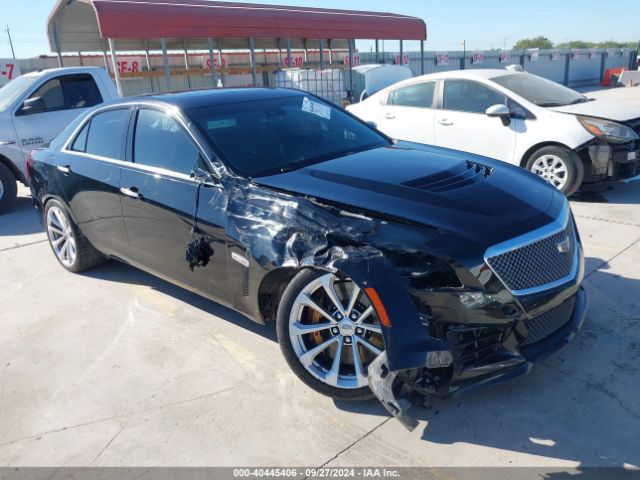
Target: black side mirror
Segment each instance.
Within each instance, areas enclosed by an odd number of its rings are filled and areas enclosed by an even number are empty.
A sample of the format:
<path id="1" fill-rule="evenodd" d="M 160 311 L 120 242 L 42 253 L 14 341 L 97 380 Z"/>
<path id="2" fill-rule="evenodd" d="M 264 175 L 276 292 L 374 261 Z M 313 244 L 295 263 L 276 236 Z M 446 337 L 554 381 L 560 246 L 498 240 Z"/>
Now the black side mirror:
<path id="1" fill-rule="evenodd" d="M 22 106 L 18 112 L 19 115 L 27 115 L 41 112 L 46 110 L 46 105 L 41 97 L 33 97 L 35 98 L 30 98 L 25 101 Z"/>

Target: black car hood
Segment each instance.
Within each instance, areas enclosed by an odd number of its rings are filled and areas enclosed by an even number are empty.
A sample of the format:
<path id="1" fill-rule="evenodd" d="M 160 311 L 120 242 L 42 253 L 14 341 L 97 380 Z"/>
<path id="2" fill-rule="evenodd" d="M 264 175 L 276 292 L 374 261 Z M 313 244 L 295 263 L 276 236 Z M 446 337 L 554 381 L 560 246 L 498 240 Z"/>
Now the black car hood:
<path id="1" fill-rule="evenodd" d="M 347 205 L 370 212 L 376 212 L 468 236 L 478 235 L 509 229 L 521 224 L 531 229 L 551 221 L 558 210 L 551 207 L 562 200 L 556 197 L 561 194 L 537 177 L 519 168 L 488 158 L 452 150 L 404 142 L 353 154 L 285 173 L 253 179 L 255 183 L 276 189 Z"/>

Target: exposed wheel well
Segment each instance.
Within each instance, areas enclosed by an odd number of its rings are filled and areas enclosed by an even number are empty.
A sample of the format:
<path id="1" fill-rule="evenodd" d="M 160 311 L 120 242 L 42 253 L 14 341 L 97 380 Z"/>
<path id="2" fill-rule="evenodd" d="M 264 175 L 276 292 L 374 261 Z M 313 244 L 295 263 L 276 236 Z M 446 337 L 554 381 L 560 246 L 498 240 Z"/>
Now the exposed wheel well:
<path id="1" fill-rule="evenodd" d="M 558 142 L 554 142 L 550 141 L 551 142 L 542 142 L 535 145 L 529 148 L 525 153 L 522 158 L 520 162 L 520 167 L 525 168 L 527 162 L 535 151 L 541 148 L 553 146 L 554 147 L 560 147 L 572 151 L 574 150 L 565 145 Z"/>
<path id="2" fill-rule="evenodd" d="M 10 170 L 17 181 L 25 185 L 28 185 L 22 174 L 12 161 L 11 161 L 6 157 L 0 154 L 0 163 L 6 166 Z"/>
<path id="3" fill-rule="evenodd" d="M 278 307 L 284 291 L 291 281 L 302 269 L 295 267 L 282 267 L 270 272 L 263 278 L 259 288 L 258 298 L 260 313 L 265 322 L 276 319 Z"/>

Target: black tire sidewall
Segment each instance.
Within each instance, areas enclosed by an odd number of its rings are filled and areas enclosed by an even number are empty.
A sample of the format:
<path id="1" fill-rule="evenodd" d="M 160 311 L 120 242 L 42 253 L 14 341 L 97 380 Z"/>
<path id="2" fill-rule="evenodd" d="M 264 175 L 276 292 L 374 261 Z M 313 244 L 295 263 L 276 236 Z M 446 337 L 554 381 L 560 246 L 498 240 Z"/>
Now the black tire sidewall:
<path id="1" fill-rule="evenodd" d="M 3 191 L 2 197 L 0 197 L 0 214 L 4 213 L 10 209 L 16 200 L 17 194 L 17 182 L 11 170 L 5 164 L 0 164 L 0 181 L 2 181 Z"/>
<path id="2" fill-rule="evenodd" d="M 576 153 L 566 148 L 558 146 L 548 146 L 536 150 L 529 158 L 525 166 L 528 171 L 532 172 L 532 168 L 535 161 L 540 157 L 544 155 L 554 155 L 560 157 L 564 162 L 567 167 L 567 173 L 568 177 L 565 186 L 560 191 L 567 196 L 569 196 L 576 192 L 581 185 L 584 177 L 584 168 L 580 159 Z"/>
<path id="3" fill-rule="evenodd" d="M 307 284 L 328 272 L 309 268 L 301 271 L 295 276 L 285 290 L 279 305 L 276 322 L 276 328 L 278 340 L 282 353 L 287 363 L 296 376 L 312 389 L 322 394 L 338 400 L 349 401 L 360 401 L 374 398 L 371 390 L 367 387 L 356 389 L 340 389 L 326 384 L 319 380 L 306 370 L 299 360 L 293 348 L 289 334 L 289 316 L 298 295 Z"/>

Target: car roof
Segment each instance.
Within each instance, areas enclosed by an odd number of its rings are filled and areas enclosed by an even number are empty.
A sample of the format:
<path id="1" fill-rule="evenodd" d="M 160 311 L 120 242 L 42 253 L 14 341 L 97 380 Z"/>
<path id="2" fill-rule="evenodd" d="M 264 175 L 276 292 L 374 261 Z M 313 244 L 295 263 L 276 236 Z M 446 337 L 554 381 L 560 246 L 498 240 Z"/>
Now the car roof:
<path id="1" fill-rule="evenodd" d="M 92 66 L 85 67 L 62 67 L 58 68 L 44 69 L 26 73 L 20 76 L 27 77 L 36 77 L 48 75 L 53 75 L 58 73 L 71 74 L 76 74 L 87 73 L 91 71 L 98 70 L 104 70 L 104 67 Z"/>
<path id="2" fill-rule="evenodd" d="M 135 97 L 130 97 L 122 101 L 125 103 L 140 101 L 151 102 L 159 102 L 176 106 L 181 109 L 187 109 L 200 107 L 262 100 L 266 99 L 290 97 L 293 96 L 303 96 L 308 93 L 299 90 L 284 88 L 242 87 L 235 87 L 231 88 L 215 88 L 153 94 L 142 95 Z"/>
<path id="3" fill-rule="evenodd" d="M 476 78 L 487 79 L 514 74 L 521 74 L 525 75 L 528 73 L 502 69 L 466 69 L 464 70 L 453 70 L 424 75 L 416 78 L 452 78 L 471 79 Z"/>

